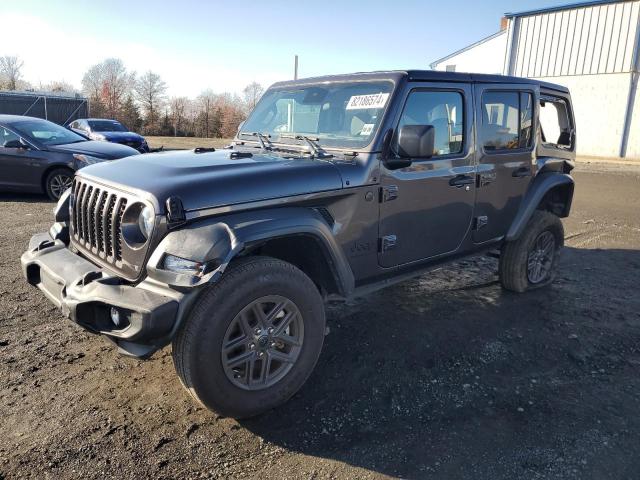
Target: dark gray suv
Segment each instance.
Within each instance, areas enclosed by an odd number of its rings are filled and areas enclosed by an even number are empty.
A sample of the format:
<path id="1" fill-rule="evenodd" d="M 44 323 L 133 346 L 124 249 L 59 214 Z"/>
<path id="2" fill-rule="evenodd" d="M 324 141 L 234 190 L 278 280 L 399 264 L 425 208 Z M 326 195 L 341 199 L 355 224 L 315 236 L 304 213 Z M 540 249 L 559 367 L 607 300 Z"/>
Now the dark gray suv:
<path id="1" fill-rule="evenodd" d="M 350 298 L 426 272 L 440 263 L 481 252 L 499 252 L 499 274 L 503 287 L 519 293 L 551 283 L 564 239 L 561 217 L 569 215 L 574 187 L 571 172 L 575 153 L 575 132 L 569 92 L 564 87 L 522 78 L 425 71 L 394 71 L 324 77 L 275 84 L 266 92 L 228 149 L 144 155 L 130 160 L 126 170 L 102 163 L 77 172 L 70 192 L 60 199 L 51 231 L 34 236 L 21 260 L 27 281 L 41 289 L 74 322 L 113 341 L 123 353 L 144 358 L 172 342 L 175 367 L 184 386 L 200 403 L 227 416 L 244 417 L 259 414 L 287 400 L 304 384 L 319 357 L 325 331 L 324 300 L 331 298 Z M 538 113 L 544 104 L 557 110 L 557 125 L 541 126 Z"/>

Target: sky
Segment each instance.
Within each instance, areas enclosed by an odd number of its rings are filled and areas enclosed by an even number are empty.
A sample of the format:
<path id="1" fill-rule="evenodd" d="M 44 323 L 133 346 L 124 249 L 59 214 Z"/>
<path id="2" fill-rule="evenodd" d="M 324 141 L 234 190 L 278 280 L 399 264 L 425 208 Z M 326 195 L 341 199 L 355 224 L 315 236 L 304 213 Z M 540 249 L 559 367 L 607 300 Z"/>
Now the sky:
<path id="1" fill-rule="evenodd" d="M 129 70 L 142 73 L 150 69 L 160 74 L 168 86 L 170 95 L 195 97 L 203 90 L 238 93 L 250 82 L 257 81 L 265 87 L 276 81 L 293 78 L 294 55 L 299 55 L 299 77 L 377 70 L 421 68 L 428 69 L 430 62 L 498 31 L 502 14 L 568 3 L 562 0 L 465 0 L 451 1 L 388 0 L 256 1 L 134 0 L 85 1 L 77 0 L 0 0 L 0 55 L 17 55 L 24 61 L 23 78 L 36 86 L 58 80 L 63 80 L 79 88 L 84 72 L 91 66 L 109 57 L 121 58 Z"/>

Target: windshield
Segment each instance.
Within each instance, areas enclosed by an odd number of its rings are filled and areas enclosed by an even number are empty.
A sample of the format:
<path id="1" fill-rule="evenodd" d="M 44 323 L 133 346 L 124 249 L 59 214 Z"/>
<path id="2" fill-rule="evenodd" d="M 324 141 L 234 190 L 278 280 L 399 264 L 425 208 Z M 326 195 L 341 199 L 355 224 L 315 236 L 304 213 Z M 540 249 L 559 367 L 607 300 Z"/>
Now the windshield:
<path id="1" fill-rule="evenodd" d="M 126 132 L 127 130 L 123 125 L 116 121 L 108 120 L 93 120 L 88 122 L 90 126 L 92 131 L 97 132 Z"/>
<path id="2" fill-rule="evenodd" d="M 17 132 L 28 140 L 39 142 L 47 146 L 52 146 L 79 142 L 86 141 L 86 139 L 75 133 L 54 123 L 44 120 L 29 120 L 15 123 L 13 127 Z"/>
<path id="3" fill-rule="evenodd" d="M 369 144 L 375 134 L 388 103 L 393 83 L 379 82 L 337 83 L 308 86 L 295 86 L 268 90 L 264 95 L 242 127 L 238 137 L 259 133 L 270 136 L 273 142 L 292 143 L 291 134 L 311 137 L 318 140 L 322 146 L 330 147 L 363 148 Z"/>

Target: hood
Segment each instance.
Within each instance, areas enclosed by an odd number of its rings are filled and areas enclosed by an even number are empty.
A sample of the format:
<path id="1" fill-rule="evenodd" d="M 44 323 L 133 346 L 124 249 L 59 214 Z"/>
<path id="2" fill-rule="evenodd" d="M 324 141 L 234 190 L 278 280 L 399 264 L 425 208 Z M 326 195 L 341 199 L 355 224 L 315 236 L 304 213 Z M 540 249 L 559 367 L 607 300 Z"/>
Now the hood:
<path id="1" fill-rule="evenodd" d="M 86 141 L 76 143 L 66 144 L 49 147 L 49 150 L 53 151 L 57 151 L 70 153 L 83 154 L 94 156 L 108 160 L 117 159 L 133 155 L 139 155 L 138 151 L 130 147 L 123 145 L 101 141 Z"/>
<path id="2" fill-rule="evenodd" d="M 288 159 L 272 154 L 255 154 L 250 158 L 231 158 L 232 150 L 219 150 L 214 152 L 196 153 L 192 151 L 168 152 L 141 155 L 134 158 L 92 165 L 82 170 L 82 175 L 112 184 L 118 184 L 124 189 L 138 189 L 152 194 L 163 210 L 167 199 L 172 196 L 180 197 L 185 210 L 193 210 L 338 189 L 342 188 L 342 179 L 336 166 L 328 161 L 305 158 Z"/>
<path id="3" fill-rule="evenodd" d="M 114 132 L 95 132 L 96 134 L 103 135 L 106 140 L 118 142 L 139 142 L 143 140 L 141 136 L 133 132 L 118 132 L 112 131 Z"/>

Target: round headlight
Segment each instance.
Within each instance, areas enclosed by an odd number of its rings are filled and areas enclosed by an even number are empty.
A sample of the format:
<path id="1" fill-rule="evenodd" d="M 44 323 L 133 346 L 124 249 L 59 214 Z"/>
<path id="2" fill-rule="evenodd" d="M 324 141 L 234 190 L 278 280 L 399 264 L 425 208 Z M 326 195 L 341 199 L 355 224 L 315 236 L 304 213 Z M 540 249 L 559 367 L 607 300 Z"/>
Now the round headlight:
<path id="1" fill-rule="evenodd" d="M 141 231 L 145 238 L 148 239 L 152 232 L 154 224 L 154 213 L 152 208 L 146 205 L 141 211 L 139 217 L 138 223 Z"/>

